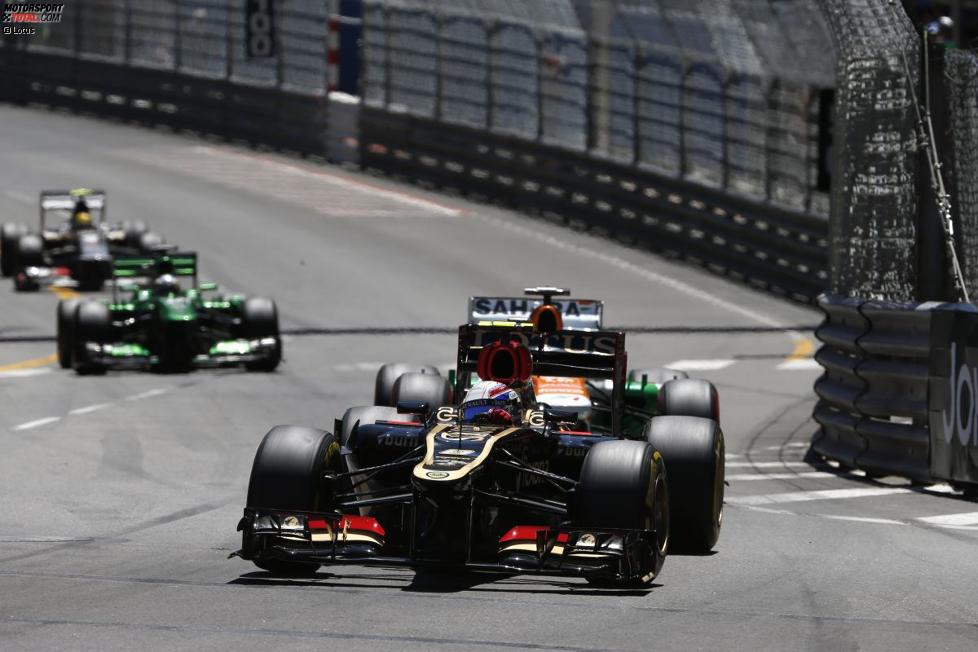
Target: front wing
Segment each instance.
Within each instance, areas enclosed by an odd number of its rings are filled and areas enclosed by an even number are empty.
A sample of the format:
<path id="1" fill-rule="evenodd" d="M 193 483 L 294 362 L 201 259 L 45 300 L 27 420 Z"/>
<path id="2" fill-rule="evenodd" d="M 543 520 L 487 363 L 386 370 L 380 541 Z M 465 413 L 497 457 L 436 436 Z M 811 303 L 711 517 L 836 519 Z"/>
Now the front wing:
<path id="1" fill-rule="evenodd" d="M 406 566 L 411 568 L 458 566 L 474 571 L 513 574 L 532 574 L 583 577 L 616 581 L 646 580 L 655 575 L 650 563 L 651 552 L 656 544 L 655 530 L 620 530 L 568 527 L 515 526 L 500 539 L 497 558 L 456 560 L 388 554 L 384 528 L 374 518 L 330 513 L 296 512 L 287 513 L 246 508 L 237 529 L 243 533 L 243 548 L 231 555 L 254 561 L 268 560 L 333 565 L 353 564 L 357 565 Z"/>
<path id="2" fill-rule="evenodd" d="M 216 342 L 208 352 L 195 355 L 191 362 L 195 368 L 208 368 L 229 367 L 267 360 L 275 356 L 280 348 L 279 338 L 269 337 L 252 340 L 239 339 Z M 141 345 L 126 343 L 107 343 L 85 342 L 87 361 L 107 368 L 118 369 L 146 369 L 166 362 Z"/>

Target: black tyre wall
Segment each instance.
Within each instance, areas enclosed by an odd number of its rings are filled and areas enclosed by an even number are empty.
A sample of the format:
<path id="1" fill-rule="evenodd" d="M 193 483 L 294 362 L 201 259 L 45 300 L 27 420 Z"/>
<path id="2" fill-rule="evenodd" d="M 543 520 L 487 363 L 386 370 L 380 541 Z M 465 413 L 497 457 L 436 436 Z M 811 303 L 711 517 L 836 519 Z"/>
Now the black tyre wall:
<path id="1" fill-rule="evenodd" d="M 424 373 L 438 376 L 439 372 L 436 367 L 429 365 L 422 365 L 406 363 L 391 363 L 383 365 L 378 371 L 375 382 L 374 405 L 394 406 L 393 395 L 393 388 L 396 381 L 402 374 L 410 372 Z"/>

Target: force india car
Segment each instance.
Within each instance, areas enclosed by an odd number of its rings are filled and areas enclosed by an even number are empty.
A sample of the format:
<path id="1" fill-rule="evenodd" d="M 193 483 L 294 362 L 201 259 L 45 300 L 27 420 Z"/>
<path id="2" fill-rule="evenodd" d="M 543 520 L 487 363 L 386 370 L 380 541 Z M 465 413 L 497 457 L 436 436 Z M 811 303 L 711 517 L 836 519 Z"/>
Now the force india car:
<path id="1" fill-rule="evenodd" d="M 111 368 L 149 368 L 171 371 L 200 367 L 243 365 L 250 370 L 273 371 L 280 362 L 282 353 L 276 305 L 271 299 L 233 295 L 206 295 L 218 287 L 212 283 L 197 283 L 197 254 L 190 252 L 159 252 L 152 256 L 117 256 L 113 262 L 113 297 L 107 301 L 68 299 L 59 302 L 57 312 L 57 343 L 59 363 L 64 368 L 73 368 L 80 374 L 100 373 Z M 183 288 L 179 279 L 190 279 L 189 287 Z"/>
<path id="2" fill-rule="evenodd" d="M 648 584 L 658 573 L 670 546 L 694 552 L 709 551 L 718 539 L 722 516 L 724 460 L 723 436 L 716 420 L 686 416 L 657 416 L 647 421 L 639 438 L 624 437 L 626 362 L 623 332 L 551 330 L 536 324 L 503 325 L 463 325 L 459 330 L 455 396 L 462 396 L 472 375 L 506 384 L 520 393 L 524 410 L 505 425 L 467 423 L 458 404 L 400 400 L 395 408 L 384 406 L 351 407 L 334 425 L 335 434 L 304 426 L 276 426 L 264 437 L 254 460 L 244 515 L 239 524 L 243 539 L 238 555 L 277 575 L 313 574 L 321 564 L 365 564 L 454 567 L 480 571 L 574 575 L 599 583 Z M 535 399 L 531 374 L 610 381 L 608 430 L 577 430 L 578 414 L 549 407 Z M 432 374 L 415 374 L 433 380 L 445 380 Z"/>
<path id="3" fill-rule="evenodd" d="M 164 241 L 159 235 L 148 231 L 142 222 L 115 224 L 107 223 L 106 196 L 103 190 L 76 189 L 62 191 L 43 191 L 40 196 L 40 223 L 38 232 L 32 232 L 24 225 L 6 222 L 0 231 L 0 270 L 3 276 L 13 276 L 17 291 L 37 290 L 43 285 L 71 283 L 83 290 L 99 290 L 111 276 L 112 256 L 152 252 Z M 60 223 L 51 223 L 60 218 Z"/>
<path id="4" fill-rule="evenodd" d="M 699 379 L 689 379 L 684 371 L 662 368 L 637 368 L 628 371 L 624 392 L 627 408 L 623 420 L 623 429 L 628 436 L 639 437 L 649 419 L 658 414 L 698 416 L 719 422 L 719 405 L 717 392 L 710 383 Z M 569 298 L 570 290 L 554 287 L 525 288 L 523 297 L 496 297 L 476 296 L 469 298 L 468 321 L 471 325 L 529 322 L 555 330 L 598 331 L 603 328 L 603 302 L 599 300 Z M 610 381 L 563 375 L 553 376 L 534 374 L 532 380 L 537 399 L 551 407 L 576 412 L 581 427 L 609 428 L 610 424 Z M 447 402 L 451 394 L 451 383 L 441 379 L 436 366 L 399 363 L 388 363 L 379 369 L 376 376 L 374 403 L 393 407 L 399 399 Z"/>

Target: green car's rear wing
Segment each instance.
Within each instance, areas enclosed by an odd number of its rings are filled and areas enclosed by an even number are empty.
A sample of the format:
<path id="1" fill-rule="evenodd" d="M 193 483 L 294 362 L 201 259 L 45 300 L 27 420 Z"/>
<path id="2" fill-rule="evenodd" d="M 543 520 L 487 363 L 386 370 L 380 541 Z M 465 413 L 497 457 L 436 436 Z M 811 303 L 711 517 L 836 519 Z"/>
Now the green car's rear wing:
<path id="1" fill-rule="evenodd" d="M 175 276 L 194 277 L 196 286 L 197 266 L 197 253 L 193 252 L 165 251 L 157 254 L 143 255 L 116 255 L 113 260 L 113 274 L 114 278 L 152 277 L 164 274 L 171 274 Z"/>
<path id="2" fill-rule="evenodd" d="M 615 433 L 620 433 L 624 411 L 624 397 L 627 357 L 625 349 L 625 333 L 617 331 L 587 331 L 563 330 L 550 333 L 535 332 L 532 326 L 514 323 L 504 325 L 496 322 L 491 325 L 479 324 L 466 324 L 459 327 L 456 396 L 462 396 L 468 388 L 466 384 L 470 375 L 476 371 L 479 354 L 485 346 L 497 341 L 516 341 L 526 346 L 532 359 L 534 375 L 571 377 L 612 381 L 611 401 L 612 427 Z"/>

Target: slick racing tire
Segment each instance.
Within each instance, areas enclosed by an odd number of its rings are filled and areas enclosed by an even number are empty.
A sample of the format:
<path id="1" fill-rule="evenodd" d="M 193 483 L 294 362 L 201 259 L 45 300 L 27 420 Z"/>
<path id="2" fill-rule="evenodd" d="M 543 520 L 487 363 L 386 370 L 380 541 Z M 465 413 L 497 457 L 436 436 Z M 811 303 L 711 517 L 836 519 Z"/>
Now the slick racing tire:
<path id="1" fill-rule="evenodd" d="M 57 347 L 58 361 L 61 368 L 68 369 L 72 368 L 75 312 L 79 303 L 79 299 L 67 299 L 59 301 L 57 308 Z"/>
<path id="2" fill-rule="evenodd" d="M 142 236 L 149 231 L 145 223 L 141 221 L 135 221 L 133 222 L 127 221 L 122 223 L 121 228 L 124 233 L 125 242 L 126 246 L 138 249 L 141 248 L 141 244 Z"/>
<path id="3" fill-rule="evenodd" d="M 672 518 L 672 551 L 694 554 L 703 554 L 711 551 L 718 539 L 722 523 L 724 492 L 724 439 L 718 424 L 711 419 L 683 416 L 661 416 L 652 418 L 645 430 L 646 441 L 661 454 L 669 474 L 670 511 Z"/>
<path id="4" fill-rule="evenodd" d="M 108 340 L 111 326 L 111 319 L 108 306 L 96 301 L 80 301 L 76 306 L 73 323 L 72 364 L 77 373 L 81 375 L 98 374 L 105 372 L 105 367 L 100 363 L 91 359 L 86 346 L 90 342 L 104 345 Z"/>
<path id="5" fill-rule="evenodd" d="M 374 404 L 394 407 L 393 392 L 394 384 L 402 374 L 412 372 L 430 374 L 436 376 L 440 375 L 438 370 L 435 366 L 404 363 L 389 363 L 383 365 L 377 372 L 375 383 Z"/>
<path id="6" fill-rule="evenodd" d="M 656 530 L 655 542 L 648 551 L 648 565 L 643 576 L 635 578 L 624 578 L 614 583 L 647 585 L 659 574 L 670 546 L 670 512 L 669 489 L 663 460 L 653 447 L 645 442 L 621 440 L 600 442 L 591 447 L 584 461 L 575 494 L 575 501 L 572 519 L 575 528 L 600 528 L 638 530 Z M 607 584 L 608 580 L 587 578 L 595 584 Z"/>
<path id="7" fill-rule="evenodd" d="M 17 245 L 21 237 L 27 233 L 26 228 L 21 225 L 12 223 L 5 223 L 0 230 L 0 273 L 4 277 L 9 277 L 14 275 L 17 271 Z"/>
<path id="8" fill-rule="evenodd" d="M 19 270 L 31 266 L 41 266 L 44 264 L 43 253 L 43 241 L 39 235 L 27 233 L 21 236 L 17 242 L 15 258 L 16 269 Z"/>
<path id="9" fill-rule="evenodd" d="M 395 407 L 399 401 L 420 401 L 426 403 L 430 410 L 452 402 L 452 388 L 448 380 L 440 376 L 428 373 L 408 372 L 399 376 L 393 385 L 391 400 Z"/>
<path id="10" fill-rule="evenodd" d="M 360 406 L 347 409 L 341 421 L 340 437 L 339 441 L 344 446 L 348 446 L 350 438 L 358 424 L 373 424 L 377 421 L 406 421 L 410 415 L 400 415 L 396 409 L 388 406 Z"/>
<path id="11" fill-rule="evenodd" d="M 152 252 L 158 250 L 165 242 L 164 238 L 158 233 L 148 231 L 138 235 L 137 246 L 140 251 L 145 252 Z"/>
<path id="12" fill-rule="evenodd" d="M 280 425 L 271 429 L 263 439 L 256 453 L 249 482 L 247 501 L 247 508 L 280 511 L 312 512 L 329 511 L 332 499 L 320 477 L 327 470 L 339 470 L 340 449 L 334 436 L 327 432 L 303 426 Z M 314 574 L 319 567 L 318 563 L 294 562 L 259 557 L 253 561 L 258 567 L 278 575 L 293 576 L 306 576 Z M 243 548 L 248 549 L 251 542 L 244 540 Z M 247 540 L 247 530 L 244 535 Z"/>
<path id="13" fill-rule="evenodd" d="M 271 299 L 260 297 L 247 298 L 242 306 L 242 331 L 245 338 L 254 339 L 272 338 L 276 341 L 273 350 L 266 358 L 246 363 L 245 366 L 247 370 L 269 372 L 274 371 L 281 362 L 282 354 L 282 349 L 276 304 Z"/>
<path id="14" fill-rule="evenodd" d="M 628 372 L 628 382 L 641 381 L 644 377 L 648 383 L 655 384 L 662 384 L 672 380 L 689 378 L 685 371 L 664 368 L 650 368 L 646 369 L 635 369 Z"/>
<path id="15" fill-rule="evenodd" d="M 719 422 L 719 403 L 717 389 L 707 381 L 699 379 L 678 379 L 664 383 L 658 392 L 658 413 L 662 415 L 699 417 L 713 420 Z"/>

